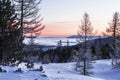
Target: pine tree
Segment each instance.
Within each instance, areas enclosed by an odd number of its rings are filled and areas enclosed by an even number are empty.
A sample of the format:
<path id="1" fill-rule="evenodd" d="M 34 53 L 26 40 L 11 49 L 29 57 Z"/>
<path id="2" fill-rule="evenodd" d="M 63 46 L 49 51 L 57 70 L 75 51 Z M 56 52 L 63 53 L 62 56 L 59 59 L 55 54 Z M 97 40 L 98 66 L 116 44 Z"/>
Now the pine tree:
<path id="1" fill-rule="evenodd" d="M 102 45 L 101 47 L 101 36 L 99 36 L 98 39 L 95 44 L 96 45 L 95 48 L 95 54 L 96 52 L 95 56 L 96 54 L 96 59 L 100 59 L 102 57 L 99 55 L 103 54 L 101 52 Z"/>
<path id="2" fill-rule="evenodd" d="M 17 15 L 15 14 L 15 10 L 13 5 L 12 5 L 10 0 L 0 0 L 0 27 L 1 31 L 0 36 L 1 43 L 1 47 L 2 61 L 6 64 L 8 60 L 12 61 L 10 60 L 14 58 L 15 59 L 16 59 L 15 55 L 21 52 L 21 44 L 20 46 L 21 39 L 19 39 L 20 35 L 19 37 L 20 31 L 20 27 L 18 25 L 19 22 L 16 20 Z"/>
<path id="3" fill-rule="evenodd" d="M 58 40 L 57 46 L 60 47 L 62 46 L 62 40 L 60 40 L 59 42 Z"/>
<path id="4" fill-rule="evenodd" d="M 81 56 L 78 61 L 77 64 L 80 64 L 81 60 L 83 63 L 82 65 L 83 69 L 82 68 L 83 72 L 82 70 L 83 75 L 89 75 L 87 68 L 88 67 L 87 63 L 88 65 L 88 59 L 87 61 L 88 57 L 87 58 L 86 53 L 89 53 L 90 56 L 91 52 L 88 52 L 88 50 L 87 43 L 88 45 L 87 40 L 89 40 L 89 36 L 92 36 L 93 34 L 93 26 L 92 28 L 91 23 L 89 19 L 89 16 L 86 12 L 83 17 L 83 20 L 81 20 L 81 26 L 80 24 L 78 34 L 80 37 L 80 41 L 84 41 L 82 42 L 84 43 L 82 47 L 78 47 L 80 48 L 79 54 L 80 52 Z"/>
<path id="5" fill-rule="evenodd" d="M 69 40 L 67 40 L 67 47 L 69 47 L 70 43 L 69 44 Z"/>
<path id="6" fill-rule="evenodd" d="M 57 43 L 56 54 L 57 52 L 58 62 L 62 62 L 63 58 L 61 51 L 62 53 L 62 40 L 59 40 Z M 55 55 L 55 57 L 56 57 L 56 56 Z"/>

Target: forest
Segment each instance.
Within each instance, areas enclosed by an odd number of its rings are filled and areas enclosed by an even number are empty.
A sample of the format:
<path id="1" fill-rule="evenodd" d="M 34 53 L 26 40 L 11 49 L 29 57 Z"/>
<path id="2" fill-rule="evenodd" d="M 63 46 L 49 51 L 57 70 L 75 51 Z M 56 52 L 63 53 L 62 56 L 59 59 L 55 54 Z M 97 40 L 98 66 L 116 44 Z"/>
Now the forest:
<path id="1" fill-rule="evenodd" d="M 41 0 L 0 0 L 0 78 L 2 78 L 2 80 L 13 80 L 10 76 L 12 70 L 15 73 L 21 73 L 23 77 L 25 75 L 26 79 L 18 75 L 12 74 L 12 76 L 19 78 L 14 80 L 28 80 L 28 79 L 33 80 L 82 80 L 80 79 L 89 80 L 107 80 L 107 78 L 103 79 L 96 76 L 98 76 L 96 73 L 101 71 L 95 71 L 99 68 L 99 64 L 109 65 L 110 71 L 115 70 L 112 74 L 115 74 L 115 71 L 119 74 L 120 72 L 119 70 L 120 66 L 120 36 L 119 38 L 120 32 L 120 13 L 116 11 L 111 16 L 112 20 L 109 21 L 109 26 L 107 27 L 105 32 L 102 32 L 102 35 L 96 35 L 99 30 L 95 31 L 92 25 L 91 19 L 88 13 L 90 12 L 87 12 L 84 13 L 82 18 L 78 27 L 77 34 L 76 45 L 70 45 L 70 41 L 67 41 L 65 46 L 62 45 L 62 40 L 59 40 L 56 44 L 55 48 L 49 48 L 46 50 L 42 49 L 48 46 L 37 44 L 35 41 L 37 37 L 39 37 L 46 27 L 42 22 L 43 18 L 44 19 L 40 13 L 40 10 L 39 5 L 41 5 Z M 116 77 L 109 79 L 110 80 L 119 80 L 120 77 L 116 76 Z M 25 44 L 24 41 L 27 38 L 29 38 L 28 44 Z M 6 73 L 9 77 L 4 79 L 5 75 L 1 73 Z M 65 75 L 69 76 L 67 75 L 69 74 L 74 77 L 66 77 L 65 79 Z M 68 74 L 67 69 L 72 70 L 70 74 L 69 72 Z M 75 78 L 78 72 L 79 75 L 78 78 Z M 38 78 L 38 74 L 42 76 Z M 70 69 L 67 67 L 71 65 Z M 66 74 L 62 75 L 62 72 Z M 32 76 L 33 74 L 37 77 Z M 50 72 L 50 68 L 51 70 L 53 72 Z M 103 68 L 107 68 L 105 67 L 100 67 Z M 52 73 L 51 75 L 49 74 Z M 84 77 L 87 76 L 86 78 Z"/>

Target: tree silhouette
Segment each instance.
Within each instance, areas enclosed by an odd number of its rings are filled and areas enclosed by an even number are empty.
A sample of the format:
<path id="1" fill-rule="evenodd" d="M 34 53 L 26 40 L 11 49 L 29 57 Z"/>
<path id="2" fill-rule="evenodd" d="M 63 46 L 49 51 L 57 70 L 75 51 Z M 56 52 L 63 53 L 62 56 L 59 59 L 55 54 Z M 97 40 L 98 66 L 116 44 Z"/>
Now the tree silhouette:
<path id="1" fill-rule="evenodd" d="M 41 22 L 43 19 L 42 17 L 41 19 L 41 16 L 39 12 L 40 12 L 40 10 L 39 6 L 41 2 L 41 0 L 14 0 L 14 4 L 15 6 L 16 12 L 18 15 L 18 20 L 20 20 L 21 24 L 20 23 L 22 30 L 23 35 L 22 33 L 23 37 L 25 33 L 26 34 L 32 37 L 30 37 L 31 40 L 29 41 L 35 41 L 32 39 L 36 38 L 33 36 L 37 36 L 40 35 L 41 31 L 42 30 L 43 30 L 45 26 L 43 26 Z"/>
<path id="2" fill-rule="evenodd" d="M 112 21 L 108 24 L 110 25 L 109 28 L 106 29 L 106 32 L 110 34 L 110 36 L 116 37 L 116 36 L 120 35 L 120 16 L 118 12 L 116 12 L 113 14 L 113 18 Z"/>
<path id="3" fill-rule="evenodd" d="M 34 44 L 35 46 L 34 38 L 37 38 L 34 36 L 39 36 L 41 32 L 44 28 L 46 26 L 42 25 L 42 22 L 43 18 L 41 18 L 39 4 L 40 6 L 41 0 L 13 0 L 15 7 L 16 12 L 18 16 L 19 17 L 17 17 L 20 22 L 21 30 L 22 35 L 21 33 L 21 35 L 23 39 L 25 34 L 26 35 L 31 36 L 29 37 L 30 39 L 29 44 L 30 46 L 28 47 L 30 51 L 30 54 L 33 54 L 34 52 L 34 47 L 35 49 Z M 24 46 L 23 49 L 24 51 Z"/>
<path id="4" fill-rule="evenodd" d="M 15 54 L 17 54 L 21 52 L 21 45 L 20 41 L 21 43 L 20 34 L 21 34 L 20 31 L 20 27 L 18 26 L 19 22 L 16 20 L 17 16 L 15 13 L 15 10 L 13 5 L 11 5 L 11 1 L 9 0 L 1 0 L 0 3 L 0 38 L 1 42 L 0 46 L 1 50 L 1 53 L 3 57 L 1 58 L 3 58 L 2 61 L 6 63 L 9 58 L 12 59 L 14 57 L 15 60 Z"/>

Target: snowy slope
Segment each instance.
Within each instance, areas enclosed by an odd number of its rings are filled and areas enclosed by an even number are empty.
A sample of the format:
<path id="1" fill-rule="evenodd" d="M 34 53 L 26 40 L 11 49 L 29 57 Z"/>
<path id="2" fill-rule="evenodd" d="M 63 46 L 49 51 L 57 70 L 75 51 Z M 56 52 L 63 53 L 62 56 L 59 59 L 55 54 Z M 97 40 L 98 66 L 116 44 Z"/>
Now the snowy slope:
<path id="1" fill-rule="evenodd" d="M 100 79 L 109 80 L 120 80 L 120 69 L 116 69 L 112 68 L 111 64 L 111 60 L 99 60 L 93 65 L 94 67 L 93 71 L 94 73 L 93 77 L 102 78 Z"/>
<path id="2" fill-rule="evenodd" d="M 30 71 L 25 68 L 24 67 L 23 65 L 22 70 L 23 72 L 22 73 L 18 72 L 16 72 L 14 71 L 18 69 L 13 67 L 8 67 L 2 66 L 2 69 L 4 69 L 8 71 L 5 73 L 0 73 L 0 80 L 50 80 L 46 77 L 42 76 L 42 73 L 38 71 Z"/>
<path id="3" fill-rule="evenodd" d="M 85 76 L 81 75 L 77 72 L 74 69 L 74 64 L 76 63 L 57 63 L 43 64 L 45 65 L 39 64 L 35 64 L 35 68 L 37 68 L 41 65 L 42 65 L 46 75 L 48 76 L 46 77 L 42 76 L 42 72 L 36 71 L 30 71 L 22 64 L 18 66 L 21 67 L 24 72 L 22 73 L 17 73 L 13 72 L 18 68 L 13 67 L 9 67 L 1 66 L 3 69 L 7 70 L 7 73 L 0 73 L 0 80 L 119 80 L 120 78 L 119 73 L 120 75 L 120 70 L 118 69 L 112 69 L 111 65 L 111 61 L 109 60 L 97 60 L 99 61 L 95 61 L 97 62 L 93 64 L 94 69 L 93 67 L 93 69 L 94 75 L 90 76 Z"/>
<path id="4" fill-rule="evenodd" d="M 80 75 L 78 72 L 74 71 L 74 63 L 60 63 L 62 64 L 58 63 L 60 64 L 52 64 L 46 65 L 44 66 L 46 70 L 45 70 L 47 75 L 48 75 L 50 80 L 104 80 L 102 79 L 94 78 L 87 76 Z"/>

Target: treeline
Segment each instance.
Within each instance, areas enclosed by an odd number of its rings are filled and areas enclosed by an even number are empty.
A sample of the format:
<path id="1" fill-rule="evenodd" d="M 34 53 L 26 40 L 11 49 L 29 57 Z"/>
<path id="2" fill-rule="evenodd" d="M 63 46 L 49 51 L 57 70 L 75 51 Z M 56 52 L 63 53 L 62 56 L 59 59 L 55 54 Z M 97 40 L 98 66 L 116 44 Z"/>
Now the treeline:
<path id="1" fill-rule="evenodd" d="M 76 61 L 78 60 L 74 57 L 73 56 L 79 57 L 75 54 L 77 53 L 74 53 L 74 50 L 78 51 L 79 49 L 79 47 L 83 47 L 84 43 L 85 42 L 80 42 L 82 43 L 72 46 L 58 46 L 54 49 L 50 49 L 43 51 L 42 48 L 46 46 L 36 45 L 34 45 L 35 50 L 32 50 L 32 53 L 31 50 L 29 50 L 31 46 L 32 45 L 27 45 L 27 46 L 26 50 L 23 51 L 24 55 L 26 58 L 24 59 L 23 60 L 27 62 L 27 59 L 29 59 L 31 56 L 33 59 L 32 58 L 33 62 L 51 63 L 60 63 L 69 62 Z M 92 60 L 103 59 L 109 59 L 111 58 L 109 53 L 112 52 L 113 52 L 113 50 L 110 46 L 110 43 L 114 41 L 115 40 L 111 37 L 106 37 L 108 38 L 99 38 L 87 41 L 87 47 L 90 47 L 92 54 L 93 58 L 92 56 Z"/>
<path id="2" fill-rule="evenodd" d="M 43 56 L 47 56 L 47 54 L 50 61 L 48 62 L 58 62 L 56 63 L 60 62 L 64 63 L 62 62 L 67 62 L 76 61 L 75 57 L 74 59 L 73 56 L 77 56 L 74 52 L 74 50 L 77 50 L 78 51 L 80 46 L 81 48 L 84 44 L 84 42 L 80 42 L 82 43 L 72 46 L 64 46 L 58 47 L 55 49 L 51 49 L 43 52 Z M 92 40 L 87 41 L 88 45 L 87 43 L 87 47 L 90 47 L 92 53 L 93 59 L 93 60 L 104 59 L 109 59 L 111 58 L 109 53 L 112 52 L 113 52 L 113 50 L 110 46 L 110 43 L 114 41 L 112 37 L 109 37 L 105 38 L 100 38 Z"/>

